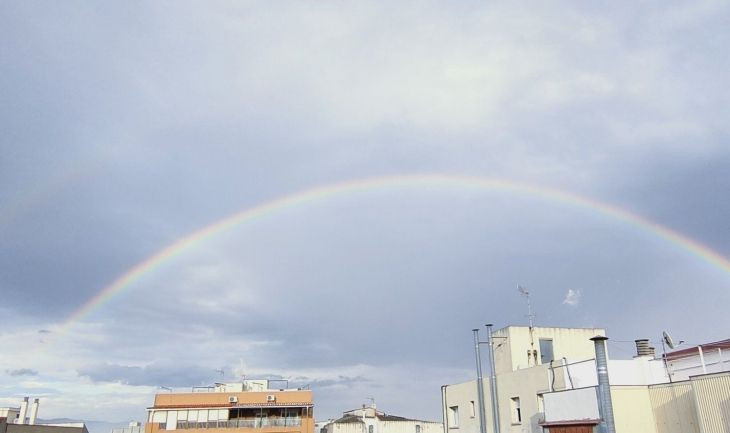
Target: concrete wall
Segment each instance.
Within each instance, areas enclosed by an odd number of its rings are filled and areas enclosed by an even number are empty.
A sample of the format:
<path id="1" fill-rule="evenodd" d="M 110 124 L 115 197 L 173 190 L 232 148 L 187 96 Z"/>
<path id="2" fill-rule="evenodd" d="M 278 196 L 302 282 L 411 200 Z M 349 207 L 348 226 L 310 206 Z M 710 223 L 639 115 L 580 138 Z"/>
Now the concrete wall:
<path id="1" fill-rule="evenodd" d="M 617 433 L 657 433 L 652 407 L 647 386 L 611 386 L 611 396 L 613 407 L 615 425 Z"/>
<path id="2" fill-rule="evenodd" d="M 598 328 L 563 328 L 533 327 L 534 348 L 537 352 L 537 362 L 540 363 L 539 339 L 552 339 L 554 359 L 558 360 L 564 357 L 570 362 L 595 358 L 594 346 L 590 338 L 597 335 L 605 335 L 605 330 Z M 494 332 L 495 344 L 500 346 L 495 348 L 495 363 L 497 374 L 530 367 L 535 365 L 533 361 L 528 359 L 528 352 L 531 348 L 530 339 L 530 331 L 528 327 L 518 327 L 510 326 Z"/>
<path id="3" fill-rule="evenodd" d="M 597 391 L 595 386 L 585 388 L 548 393 L 544 394 L 545 420 L 547 422 L 563 421 L 592 420 L 600 419 L 597 400 Z"/>
<path id="4" fill-rule="evenodd" d="M 501 433 L 541 433 L 542 429 L 538 424 L 542 417 L 538 402 L 539 396 L 549 390 L 550 382 L 547 364 L 530 368 L 502 374 L 497 377 Z M 449 424 L 449 433 L 479 433 L 479 413 L 476 380 L 454 385 L 449 385 L 446 389 L 445 408 L 457 406 L 459 410 L 459 427 Z M 487 432 L 492 433 L 492 422 L 491 397 L 488 378 L 484 378 L 485 409 L 487 421 Z M 512 423 L 511 398 L 519 398 L 522 417 L 522 423 Z M 471 402 L 474 402 L 475 414 L 471 413 Z"/>

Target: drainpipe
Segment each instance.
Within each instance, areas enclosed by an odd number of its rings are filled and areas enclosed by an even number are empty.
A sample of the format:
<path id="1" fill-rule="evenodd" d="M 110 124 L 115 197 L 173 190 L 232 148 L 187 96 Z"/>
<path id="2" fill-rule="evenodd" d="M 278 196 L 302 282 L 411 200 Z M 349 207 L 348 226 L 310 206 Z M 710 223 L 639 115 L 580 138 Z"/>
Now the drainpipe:
<path id="1" fill-rule="evenodd" d="M 29 424 L 33 426 L 36 422 L 39 405 L 39 399 L 35 398 L 31 407 L 30 414 Z"/>
<path id="2" fill-rule="evenodd" d="M 25 424 L 25 421 L 27 413 L 29 397 L 24 397 L 24 399 L 22 403 L 21 404 L 18 419 L 16 423 L 19 424 Z"/>
<path id="3" fill-rule="evenodd" d="M 602 421 L 599 427 L 602 433 L 616 433 L 613 412 L 612 401 L 611 396 L 607 361 L 606 346 L 605 341 L 609 339 L 604 336 L 596 336 L 591 339 L 594 343 L 598 381 L 597 394 L 599 402 L 599 410 Z"/>
<path id="4" fill-rule="evenodd" d="M 477 376 L 477 394 L 479 409 L 480 429 L 480 433 L 486 433 L 486 420 L 484 400 L 484 396 L 483 379 L 481 365 L 479 334 L 479 329 L 473 329 Z"/>
<path id="5" fill-rule="evenodd" d="M 488 324 L 486 325 L 488 332 L 488 340 L 490 356 L 490 367 L 491 373 L 490 382 L 490 386 L 492 409 L 492 416 L 494 432 L 496 433 L 500 433 L 500 422 L 499 409 L 498 394 L 495 364 L 494 343 L 492 332 L 492 324 Z"/>

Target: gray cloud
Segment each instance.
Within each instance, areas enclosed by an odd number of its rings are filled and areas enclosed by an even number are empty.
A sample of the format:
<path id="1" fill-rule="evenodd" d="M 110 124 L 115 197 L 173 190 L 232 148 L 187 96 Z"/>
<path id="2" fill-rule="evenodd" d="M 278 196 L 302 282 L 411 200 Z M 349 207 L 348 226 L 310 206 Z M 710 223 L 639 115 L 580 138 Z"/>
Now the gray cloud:
<path id="1" fill-rule="evenodd" d="M 471 377 L 470 329 L 486 320 L 507 325 L 524 323 L 525 304 L 514 289 L 517 281 L 531 287 L 538 325 L 601 326 L 626 340 L 654 334 L 669 313 L 687 340 L 719 339 L 728 322 L 721 306 L 730 303 L 727 274 L 644 229 L 546 196 L 425 184 L 415 188 L 395 187 L 320 198 L 273 212 L 198 243 L 132 280 L 128 287 L 70 324 L 63 323 L 115 279 L 171 243 L 234 212 L 310 187 L 364 177 L 429 172 L 502 178 L 574 192 L 621 207 L 689 235 L 728 255 L 730 202 L 722 199 L 730 187 L 727 113 L 730 109 L 725 46 L 730 7 L 719 1 L 653 6 L 630 2 L 618 8 L 574 2 L 532 7 L 475 3 L 411 5 L 384 1 L 334 5 L 195 3 L 128 5 L 99 9 L 26 1 L 0 4 L 0 36 L 3 40 L 0 137 L 0 292 L 3 296 L 3 337 L 24 348 L 42 338 L 42 349 L 0 354 L 0 365 L 25 366 L 66 393 L 67 401 L 94 400 L 66 371 L 95 382 L 94 391 L 125 403 L 125 417 L 149 403 L 147 385 L 188 386 L 217 380 L 216 368 L 225 367 L 227 376 L 260 372 L 326 389 L 317 412 L 328 417 L 374 393 L 387 411 L 421 418 L 438 417 L 438 385 Z M 566 287 L 584 287 L 581 308 L 562 308 Z M 696 323 L 678 313 L 695 308 L 715 322 Z M 121 414 L 105 409 L 92 415 L 118 419 Z M 86 404 L 63 408 L 81 418 Z M 18 387 L 24 376 L 7 376 Z M 635 304 L 615 303 L 630 295 Z"/>
<path id="2" fill-rule="evenodd" d="M 209 385 L 216 376 L 215 368 L 207 368 L 191 365 L 167 364 L 153 364 L 142 367 L 105 363 L 85 367 L 78 370 L 79 376 L 85 376 L 96 382 L 113 382 L 135 386 L 182 386 Z"/>
<path id="3" fill-rule="evenodd" d="M 18 369 L 6 370 L 6 374 L 10 375 L 11 376 L 36 376 L 38 375 L 38 371 L 31 369 L 25 368 L 22 368 Z"/>

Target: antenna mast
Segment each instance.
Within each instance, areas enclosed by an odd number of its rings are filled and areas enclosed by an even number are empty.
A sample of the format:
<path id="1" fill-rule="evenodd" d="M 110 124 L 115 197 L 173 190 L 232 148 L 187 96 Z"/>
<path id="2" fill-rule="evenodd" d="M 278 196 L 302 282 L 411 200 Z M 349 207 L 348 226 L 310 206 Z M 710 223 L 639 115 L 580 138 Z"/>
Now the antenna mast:
<path id="1" fill-rule="evenodd" d="M 528 354 L 528 364 L 537 365 L 537 351 L 535 350 L 534 339 L 534 316 L 532 312 L 530 298 L 530 293 L 528 289 L 518 284 L 518 292 L 523 295 L 526 299 L 527 304 L 529 329 L 530 341 L 531 348 Z"/>

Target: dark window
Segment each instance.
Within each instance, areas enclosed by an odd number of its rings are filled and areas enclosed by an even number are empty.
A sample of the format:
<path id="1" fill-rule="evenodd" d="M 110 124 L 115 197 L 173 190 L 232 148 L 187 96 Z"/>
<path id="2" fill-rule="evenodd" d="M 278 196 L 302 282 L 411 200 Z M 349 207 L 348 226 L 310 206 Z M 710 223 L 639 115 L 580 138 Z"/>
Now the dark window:
<path id="1" fill-rule="evenodd" d="M 540 358 L 541 364 L 548 364 L 554 360 L 553 345 L 553 341 L 550 339 L 540 339 L 539 342 L 540 354 Z"/>

